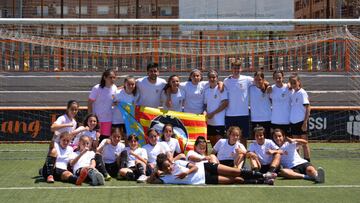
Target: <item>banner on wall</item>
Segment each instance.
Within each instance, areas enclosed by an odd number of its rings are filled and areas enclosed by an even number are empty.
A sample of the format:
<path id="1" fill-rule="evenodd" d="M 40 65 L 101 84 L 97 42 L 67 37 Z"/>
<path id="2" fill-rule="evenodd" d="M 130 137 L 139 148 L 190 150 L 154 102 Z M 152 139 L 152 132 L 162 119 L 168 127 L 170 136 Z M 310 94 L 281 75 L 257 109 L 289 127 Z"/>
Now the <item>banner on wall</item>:
<path id="1" fill-rule="evenodd" d="M 0 141 L 48 141 L 52 139 L 52 134 L 50 130 L 50 126 L 60 115 L 64 114 L 65 110 L 7 110 L 0 110 Z M 312 110 L 309 122 L 309 140 L 360 140 L 360 112 L 352 110 L 335 111 L 323 110 Z M 158 121 L 154 118 L 158 118 L 159 122 L 165 117 L 169 116 L 169 120 L 173 119 L 176 122 L 175 118 L 182 121 L 182 125 L 187 126 L 189 119 L 192 118 L 200 119 L 201 116 L 197 117 L 193 117 L 186 113 L 180 113 L 183 117 L 179 118 L 179 114 L 168 111 L 164 111 L 157 109 L 139 107 L 134 110 L 137 112 L 136 117 L 144 128 L 145 133 L 149 126 L 157 128 L 161 128 L 161 126 L 157 124 Z M 194 141 L 196 135 L 206 135 L 206 126 L 203 126 L 201 131 L 194 131 L 194 127 L 188 126 L 188 128 L 185 127 L 188 137 L 190 143 Z M 86 114 L 86 110 L 80 110 L 76 119 L 81 124 Z M 194 122 L 194 125 L 198 125 L 198 122 Z M 181 124 L 179 129 L 182 129 Z"/>

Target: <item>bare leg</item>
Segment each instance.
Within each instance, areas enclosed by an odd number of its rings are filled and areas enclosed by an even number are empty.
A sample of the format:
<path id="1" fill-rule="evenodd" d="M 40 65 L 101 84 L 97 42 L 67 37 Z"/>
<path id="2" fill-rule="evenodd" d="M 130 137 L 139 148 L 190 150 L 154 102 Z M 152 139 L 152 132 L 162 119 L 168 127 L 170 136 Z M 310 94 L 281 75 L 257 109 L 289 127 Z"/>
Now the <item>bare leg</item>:
<path id="1" fill-rule="evenodd" d="M 211 163 L 215 163 L 219 164 L 219 160 L 217 158 L 214 154 L 210 154 L 209 156 L 210 158 L 209 162 Z"/>
<path id="2" fill-rule="evenodd" d="M 69 177 L 73 175 L 70 171 L 66 171 L 62 173 L 61 175 L 61 179 L 62 181 L 66 181 L 70 178 Z"/>
<path id="3" fill-rule="evenodd" d="M 302 146 L 303 149 L 304 159 L 309 160 L 310 160 L 310 148 L 308 144 Z M 301 138 L 307 140 L 308 140 L 308 138 L 307 134 L 303 134 L 302 136 L 301 134 Z"/>
<path id="4" fill-rule="evenodd" d="M 242 168 L 245 160 L 245 155 L 243 154 L 237 154 L 234 160 L 234 166 L 237 168 Z"/>
<path id="5" fill-rule="evenodd" d="M 218 183 L 221 184 L 243 184 L 244 182 L 244 180 L 240 177 L 232 177 L 222 176 L 218 176 Z"/>
<path id="6" fill-rule="evenodd" d="M 284 178 L 293 179 L 303 179 L 304 177 L 304 175 L 296 172 L 291 169 L 281 169 L 280 173 L 282 177 L 283 176 Z"/>
<path id="7" fill-rule="evenodd" d="M 270 165 L 271 167 L 278 168 L 280 165 L 281 155 L 277 153 L 273 156 L 273 159 Z"/>
<path id="8" fill-rule="evenodd" d="M 217 170 L 218 174 L 222 176 L 239 177 L 241 174 L 241 170 L 238 168 L 230 167 L 225 165 L 219 164 Z"/>
<path id="9" fill-rule="evenodd" d="M 308 166 L 306 169 L 306 174 L 309 176 L 313 177 L 317 176 L 317 170 L 312 166 Z"/>
<path id="10" fill-rule="evenodd" d="M 257 157 L 251 157 L 249 158 L 251 167 L 253 170 L 260 169 L 261 167 L 261 165 Z"/>
<path id="11" fill-rule="evenodd" d="M 186 159 L 186 158 L 185 154 L 181 153 L 179 154 L 178 155 L 174 157 L 173 161 L 180 160 L 182 160 Z"/>

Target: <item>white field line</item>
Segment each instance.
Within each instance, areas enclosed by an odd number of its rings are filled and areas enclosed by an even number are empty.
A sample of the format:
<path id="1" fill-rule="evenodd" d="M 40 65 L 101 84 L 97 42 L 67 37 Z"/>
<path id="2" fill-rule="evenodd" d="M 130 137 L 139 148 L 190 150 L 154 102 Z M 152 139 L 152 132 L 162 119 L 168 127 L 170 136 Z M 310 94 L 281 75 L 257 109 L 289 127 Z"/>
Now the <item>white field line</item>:
<path id="1" fill-rule="evenodd" d="M 332 188 L 360 188 L 360 185 L 320 185 L 298 186 L 282 186 L 254 185 L 200 185 L 199 186 L 193 185 L 148 185 L 140 184 L 137 186 L 101 186 L 97 187 L 91 186 L 85 186 L 77 187 L 73 186 L 59 187 L 7 187 L 0 187 L 0 190 L 57 190 L 62 189 L 64 190 L 95 189 L 99 190 L 104 189 L 129 189 L 152 188 L 167 188 L 165 189 L 174 188 L 292 188 L 297 189 L 301 188 L 306 189 L 314 189 L 319 188 L 317 189 Z"/>
<path id="2" fill-rule="evenodd" d="M 0 78 L 98 78 L 102 77 L 100 72 L 99 75 L 58 75 L 55 73 L 48 73 L 53 75 L 1 75 L 0 73 Z M 360 77 L 360 75 L 359 74 L 355 74 L 351 75 L 352 74 L 338 75 L 334 75 L 320 74 L 312 75 L 300 74 L 301 78 L 317 78 L 321 77 L 332 78 L 355 78 Z M 189 73 L 186 72 L 182 73 L 178 73 L 180 78 L 188 78 L 188 74 Z M 146 73 L 139 75 L 132 75 L 136 78 L 141 77 L 145 77 Z M 118 75 L 119 78 L 123 78 L 133 74 L 129 73 L 131 74 Z M 230 73 L 226 75 L 219 75 L 220 78 L 228 77 Z M 165 77 L 167 76 L 161 74 L 160 77 Z M 244 74 L 252 76 L 254 74 Z"/>
<path id="3" fill-rule="evenodd" d="M 50 94 L 67 93 L 90 93 L 90 91 L 64 91 L 60 90 L 46 91 L 11 91 L 3 90 L 5 91 L 0 91 L 0 94 L 22 94 L 27 93 L 46 94 Z M 344 93 L 348 93 L 355 94 L 360 93 L 360 90 L 307 90 L 308 93 L 317 94 L 325 94 L 332 93 L 330 94 Z"/>

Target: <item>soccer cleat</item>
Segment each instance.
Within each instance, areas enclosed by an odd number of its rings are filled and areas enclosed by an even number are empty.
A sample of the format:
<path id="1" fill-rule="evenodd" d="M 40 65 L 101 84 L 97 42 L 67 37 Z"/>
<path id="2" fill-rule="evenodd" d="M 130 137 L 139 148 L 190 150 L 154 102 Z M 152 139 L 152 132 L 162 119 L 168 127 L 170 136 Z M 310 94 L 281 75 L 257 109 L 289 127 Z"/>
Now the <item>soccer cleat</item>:
<path id="1" fill-rule="evenodd" d="M 108 174 L 106 174 L 104 178 L 105 178 L 105 181 L 110 181 L 112 177 Z"/>
<path id="2" fill-rule="evenodd" d="M 318 174 L 315 178 L 315 182 L 318 183 L 324 183 L 325 181 L 325 172 L 323 168 L 319 167 L 317 171 Z"/>
<path id="3" fill-rule="evenodd" d="M 85 180 L 86 179 L 88 175 L 88 171 L 87 168 L 82 168 L 80 172 L 80 174 L 76 182 L 76 185 L 80 186 Z"/>
<path id="4" fill-rule="evenodd" d="M 264 174 L 264 178 L 267 179 L 275 179 L 277 176 L 277 174 L 272 172 L 268 172 Z"/>
<path id="5" fill-rule="evenodd" d="M 274 185 L 275 180 L 270 178 L 271 179 L 266 179 L 264 180 L 264 184 L 273 185 Z"/>
<path id="6" fill-rule="evenodd" d="M 54 183 L 54 179 L 53 175 L 50 175 L 48 176 L 46 181 L 48 182 L 46 183 Z"/>
<path id="7" fill-rule="evenodd" d="M 146 175 L 141 175 L 137 180 L 138 183 L 145 183 L 148 178 Z"/>

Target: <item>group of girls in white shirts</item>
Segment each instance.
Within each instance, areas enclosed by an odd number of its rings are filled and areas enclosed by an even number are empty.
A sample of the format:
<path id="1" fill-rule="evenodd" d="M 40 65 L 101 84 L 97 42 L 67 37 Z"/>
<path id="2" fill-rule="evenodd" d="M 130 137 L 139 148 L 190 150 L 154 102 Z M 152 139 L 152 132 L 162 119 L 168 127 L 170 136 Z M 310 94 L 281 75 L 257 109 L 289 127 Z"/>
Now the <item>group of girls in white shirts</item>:
<path id="1" fill-rule="evenodd" d="M 124 102 L 156 108 L 161 106 L 165 109 L 206 115 L 208 126 L 208 137 L 213 147 L 213 154 L 208 156 L 204 154 L 196 158 L 194 152 L 190 151 L 190 162 L 198 158 L 218 164 L 235 168 L 242 170 L 245 158 L 249 158 L 254 171 L 261 168 L 261 163 L 252 152 L 253 145 L 246 151 L 246 139 L 249 135 L 249 121 L 253 127 L 262 126 L 265 138 L 271 138 L 270 129 L 281 129 L 284 137 L 291 135 L 296 139 L 284 138 L 285 143 L 300 143 L 304 149 L 304 158 L 310 160 L 310 155 L 307 141 L 307 123 L 310 113 L 310 107 L 307 93 L 301 86 L 300 78 L 296 75 L 292 75 L 289 80 L 289 84 L 284 83 L 284 74 L 280 71 L 273 72 L 274 85 L 270 85 L 264 78 L 264 74 L 259 71 L 254 74 L 254 78 L 247 76 L 240 75 L 240 64 L 232 64 L 232 74 L 222 82 L 218 80 L 218 74 L 214 69 L 208 72 L 208 82 L 202 81 L 202 72 L 196 69 L 191 72 L 188 81 L 180 82 L 179 76 L 175 75 L 170 76 L 167 82 L 159 77 L 159 72 L 157 64 L 152 63 L 147 66 L 147 76 L 139 79 L 129 76 L 125 78 L 123 86 L 119 88 L 115 85 L 116 73 L 110 69 L 106 70 L 102 75 L 100 84 L 94 86 L 89 96 L 88 109 L 88 115 L 83 125 L 77 128 L 75 118 L 79 106 L 76 101 L 69 101 L 66 113 L 58 118 L 51 126 L 54 136 L 42 173 L 47 182 L 54 182 L 54 180 L 68 181 L 80 185 L 84 180 L 89 180 L 92 185 L 103 185 L 104 181 L 115 177 L 144 182 L 150 174 L 160 174 L 156 167 L 156 159 L 159 154 L 165 154 L 167 159 L 171 162 L 187 158 L 181 152 L 177 139 L 172 138 L 173 130 L 171 125 L 164 125 L 162 141 L 159 140 L 160 134 L 154 128 L 147 132 L 147 145 L 140 147 L 136 136 L 126 136 L 126 130 L 122 116 L 116 105 L 120 102 Z M 72 170 L 67 170 L 63 178 L 65 168 L 61 167 L 61 171 L 57 171 L 57 161 L 61 161 L 62 166 L 69 165 Z M 66 154 L 72 154 L 69 159 L 58 159 L 65 149 Z M 260 177 L 260 181 L 256 182 L 269 182 L 269 178 Z M 127 148 L 120 142 L 121 136 L 127 142 Z M 281 161 L 277 158 L 274 162 L 273 166 L 279 166 Z M 313 172 L 310 177 L 320 177 L 317 173 Z M 274 173 L 273 167 L 269 167 L 269 172 Z M 290 174 L 291 178 L 300 176 Z M 271 154 L 276 157 L 279 152 Z M 65 141 L 61 142 L 62 136 Z"/>

